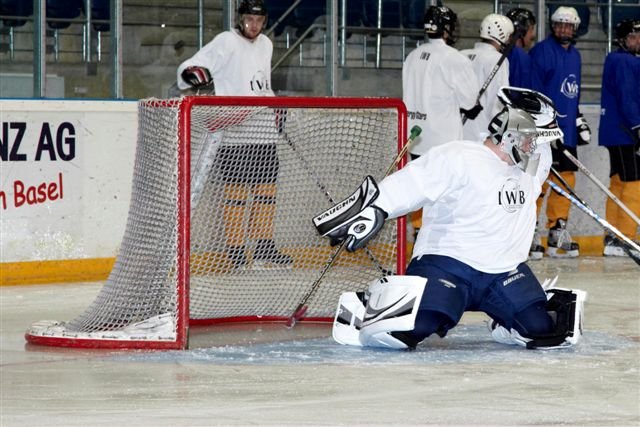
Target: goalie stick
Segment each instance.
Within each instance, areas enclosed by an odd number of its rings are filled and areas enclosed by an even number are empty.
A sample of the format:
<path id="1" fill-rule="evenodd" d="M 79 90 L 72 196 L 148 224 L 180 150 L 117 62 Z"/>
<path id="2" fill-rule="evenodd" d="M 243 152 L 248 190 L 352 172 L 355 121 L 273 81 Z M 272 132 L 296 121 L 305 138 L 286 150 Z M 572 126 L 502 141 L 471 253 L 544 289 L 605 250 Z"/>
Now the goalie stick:
<path id="1" fill-rule="evenodd" d="M 571 153 L 562 145 L 562 150 L 564 155 L 573 163 L 577 166 L 579 170 L 583 173 L 603 191 L 604 191 L 607 196 L 629 215 L 639 226 L 640 224 L 640 219 L 623 203 L 599 180 L 586 168 L 582 162 L 581 162 Z"/>
<path id="2" fill-rule="evenodd" d="M 640 246 L 628 238 L 617 229 L 604 219 L 600 217 L 597 213 L 580 199 L 574 195 L 575 193 L 567 183 L 552 169 L 557 178 L 566 186 L 568 191 L 563 190 L 560 186 L 550 180 L 545 181 L 550 185 L 552 189 L 572 202 L 577 207 L 596 221 L 606 230 L 612 235 L 621 241 L 623 249 L 636 264 L 640 265 L 640 256 L 633 253 L 633 251 L 637 251 L 640 254 Z"/>
<path id="3" fill-rule="evenodd" d="M 313 283 L 303 297 L 293 313 L 288 319 L 286 323 L 288 328 L 292 328 L 306 313 L 308 309 L 307 303 L 318 288 L 325 275 L 346 246 L 347 240 L 345 239 L 333 253 L 328 261 L 324 266 L 318 277 Z M 395 158 L 390 166 L 385 173 L 384 177 L 388 176 L 406 154 L 410 146 L 413 142 L 420 134 L 422 130 L 419 126 L 416 125 L 411 129 L 409 137 L 401 150 Z"/>

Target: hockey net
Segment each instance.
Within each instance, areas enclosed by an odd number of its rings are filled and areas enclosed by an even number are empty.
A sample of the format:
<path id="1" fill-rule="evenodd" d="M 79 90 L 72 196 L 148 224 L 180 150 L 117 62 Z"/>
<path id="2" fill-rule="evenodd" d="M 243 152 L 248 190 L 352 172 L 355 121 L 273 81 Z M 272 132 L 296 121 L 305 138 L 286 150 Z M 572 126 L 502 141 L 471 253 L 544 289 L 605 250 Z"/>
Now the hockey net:
<path id="1" fill-rule="evenodd" d="M 148 99 L 139 101 L 139 127 L 130 206 L 124 237 L 113 270 L 93 303 L 80 315 L 69 322 L 43 321 L 32 324 L 25 337 L 30 343 L 58 346 L 94 348 L 143 348 L 178 349 L 187 347 L 189 326 L 219 322 L 286 320 L 311 288 L 335 250 L 313 228 L 311 218 L 351 194 L 368 174 L 380 181 L 406 139 L 406 110 L 399 100 L 369 98 L 193 97 L 168 100 Z M 364 251 L 340 254 L 310 298 L 304 320 L 331 321 L 341 292 L 364 290 L 370 281 L 387 273 L 404 273 L 404 219 L 389 222 Z"/>

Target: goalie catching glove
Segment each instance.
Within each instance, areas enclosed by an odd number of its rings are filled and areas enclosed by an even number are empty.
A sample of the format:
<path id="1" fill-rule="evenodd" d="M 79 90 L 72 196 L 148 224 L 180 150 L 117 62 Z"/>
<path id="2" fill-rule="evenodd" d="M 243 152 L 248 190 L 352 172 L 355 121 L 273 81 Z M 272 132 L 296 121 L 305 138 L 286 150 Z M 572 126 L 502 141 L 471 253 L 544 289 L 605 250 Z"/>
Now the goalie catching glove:
<path id="1" fill-rule="evenodd" d="M 208 69 L 204 67 L 196 66 L 192 66 L 185 68 L 181 74 L 182 79 L 193 88 L 197 88 L 201 87 L 206 86 L 212 83 L 212 78 L 210 73 Z"/>
<path id="2" fill-rule="evenodd" d="M 367 176 L 357 191 L 347 198 L 329 209 L 313 218 L 314 225 L 320 235 L 324 237 L 329 237 L 332 247 L 345 242 L 347 251 L 352 252 L 365 246 L 381 229 L 388 215 L 385 211 L 373 204 L 379 194 L 379 190 L 375 181 L 371 176 Z"/>

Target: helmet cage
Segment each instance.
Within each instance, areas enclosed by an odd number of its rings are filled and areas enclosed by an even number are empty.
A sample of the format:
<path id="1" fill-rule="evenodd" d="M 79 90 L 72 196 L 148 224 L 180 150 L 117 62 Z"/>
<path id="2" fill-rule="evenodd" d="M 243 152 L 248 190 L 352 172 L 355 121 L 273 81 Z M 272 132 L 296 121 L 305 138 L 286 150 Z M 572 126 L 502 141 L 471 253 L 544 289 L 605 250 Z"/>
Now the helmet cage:
<path id="1" fill-rule="evenodd" d="M 502 151 L 509 156 L 513 163 L 521 168 L 525 167 L 527 158 L 534 152 L 537 146 L 536 142 L 537 136 L 536 126 L 532 117 L 525 111 L 507 106 L 499 113 L 494 117 L 488 127 L 492 141 L 497 145 L 499 145 Z"/>

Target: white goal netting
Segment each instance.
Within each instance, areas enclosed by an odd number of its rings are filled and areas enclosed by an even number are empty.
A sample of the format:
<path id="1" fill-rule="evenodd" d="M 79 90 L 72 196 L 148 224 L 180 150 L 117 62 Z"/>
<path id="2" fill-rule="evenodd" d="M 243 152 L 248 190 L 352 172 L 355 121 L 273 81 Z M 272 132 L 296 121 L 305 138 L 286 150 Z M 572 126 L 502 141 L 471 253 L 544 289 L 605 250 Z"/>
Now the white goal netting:
<path id="1" fill-rule="evenodd" d="M 68 322 L 36 322 L 27 333 L 28 341 L 39 344 L 91 347 L 184 348 L 190 323 L 249 320 L 282 320 L 291 315 L 327 263 L 335 248 L 317 235 L 310 218 L 350 195 L 368 174 L 380 180 L 402 145 L 406 115 L 401 102 L 387 99 L 186 97 L 172 100 L 147 99 L 139 102 L 139 128 L 130 208 L 124 238 L 112 272 L 94 302 L 82 314 Z M 397 222 L 390 220 L 366 250 L 340 255 L 308 302 L 307 319 L 331 319 L 341 292 L 364 289 L 371 280 L 404 267 L 403 251 L 399 251 Z"/>

